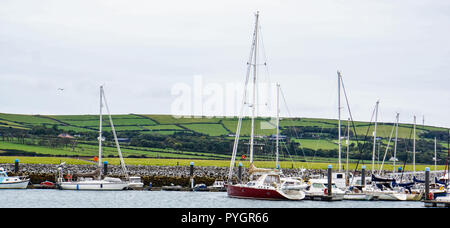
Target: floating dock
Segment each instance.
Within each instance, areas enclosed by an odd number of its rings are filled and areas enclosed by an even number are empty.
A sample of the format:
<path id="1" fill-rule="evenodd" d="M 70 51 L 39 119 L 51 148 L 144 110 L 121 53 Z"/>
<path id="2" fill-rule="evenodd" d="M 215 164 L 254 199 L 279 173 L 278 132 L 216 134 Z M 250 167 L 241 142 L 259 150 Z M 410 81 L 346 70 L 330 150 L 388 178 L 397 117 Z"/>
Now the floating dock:
<path id="1" fill-rule="evenodd" d="M 450 201 L 436 200 L 426 200 L 424 201 L 424 205 L 425 207 L 429 207 L 446 208 L 450 208 Z"/>

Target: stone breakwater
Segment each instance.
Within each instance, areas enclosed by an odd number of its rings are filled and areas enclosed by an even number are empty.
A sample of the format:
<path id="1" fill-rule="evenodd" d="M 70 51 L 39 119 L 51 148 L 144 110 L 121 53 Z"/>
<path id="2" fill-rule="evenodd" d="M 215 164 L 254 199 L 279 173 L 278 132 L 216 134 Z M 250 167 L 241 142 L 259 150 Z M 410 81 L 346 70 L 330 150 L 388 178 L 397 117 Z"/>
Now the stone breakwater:
<path id="1" fill-rule="evenodd" d="M 190 174 L 190 166 L 151 166 L 127 165 L 128 174 L 131 176 L 139 176 L 147 187 L 150 183 L 155 187 L 167 186 L 172 184 L 174 185 L 189 186 Z M 57 172 L 59 165 L 53 164 L 20 164 L 18 173 L 14 174 L 14 164 L 0 164 L 10 175 L 28 176 L 33 184 L 38 184 L 44 181 L 49 181 L 56 182 Z M 210 186 L 215 180 L 226 180 L 228 175 L 229 169 L 228 167 L 206 167 L 194 166 L 194 177 L 195 183 L 203 183 Z M 63 168 L 63 175 L 65 178 L 69 170 L 71 174 L 82 173 L 90 173 L 96 170 L 98 165 L 69 165 L 65 164 Z M 111 176 L 118 177 L 123 176 L 121 167 L 119 166 L 108 164 L 108 175 Z M 292 169 L 286 169 L 282 172 L 288 176 L 300 176 L 301 174 L 300 170 Z M 309 170 L 305 172 L 308 175 L 321 174 L 325 174 L 326 170 Z M 248 178 L 247 173 L 247 169 L 243 167 L 243 177 L 244 179 Z M 234 178 L 237 178 L 237 168 L 234 168 Z"/>
<path id="2" fill-rule="evenodd" d="M 153 166 L 127 165 L 128 173 L 131 176 L 140 176 L 145 186 L 151 185 L 155 187 L 174 185 L 189 186 L 190 176 L 190 166 Z M 20 164 L 18 173 L 14 174 L 14 164 L 0 164 L 8 173 L 9 175 L 28 176 L 32 184 L 38 184 L 44 181 L 49 181 L 56 182 L 57 172 L 59 165 L 53 164 Z M 228 167 L 206 167 L 194 166 L 194 177 L 195 183 L 203 183 L 210 186 L 215 180 L 227 180 L 229 169 Z M 327 170 L 316 170 L 314 169 L 306 170 L 302 173 L 299 169 L 282 169 L 283 175 L 288 176 L 305 177 L 318 176 L 326 177 Z M 63 174 L 65 178 L 69 170 L 71 174 L 82 173 L 91 173 L 97 169 L 97 165 L 69 165 L 65 164 L 63 168 Z M 121 167 L 108 164 L 108 176 L 119 177 L 123 176 Z M 412 181 L 412 175 L 404 175 L 402 178 L 403 182 Z M 244 180 L 248 179 L 247 169 L 243 168 L 242 172 Z M 431 173 L 432 181 L 435 177 L 440 177 L 443 173 Z M 417 173 L 416 177 L 419 179 L 424 179 L 423 173 Z M 233 173 L 233 178 L 237 179 L 237 166 Z M 365 176 L 370 177 L 370 170 Z M 387 175 L 390 173 L 383 173 L 382 176 Z M 360 175 L 359 171 L 356 175 Z"/>

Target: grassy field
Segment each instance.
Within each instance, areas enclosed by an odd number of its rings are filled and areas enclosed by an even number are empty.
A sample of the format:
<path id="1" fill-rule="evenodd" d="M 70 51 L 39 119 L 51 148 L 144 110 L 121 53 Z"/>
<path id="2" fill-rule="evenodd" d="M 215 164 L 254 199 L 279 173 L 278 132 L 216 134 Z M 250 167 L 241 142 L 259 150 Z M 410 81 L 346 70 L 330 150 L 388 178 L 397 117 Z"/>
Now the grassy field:
<path id="1" fill-rule="evenodd" d="M 198 117 L 184 118 L 177 118 L 170 115 L 154 115 L 124 114 L 122 115 L 113 115 L 112 118 L 117 132 L 135 132 L 143 134 L 149 134 L 156 133 L 166 135 L 171 135 L 177 132 L 194 132 L 215 137 L 223 137 L 231 140 L 236 130 L 237 118 Z M 63 131 L 72 131 L 78 134 L 97 132 L 99 122 L 98 115 L 25 115 L 0 113 L 0 131 L 12 129 L 30 129 L 34 126 L 46 125 L 48 127 L 56 126 Z M 11 141 L 0 141 L 0 152 L 11 151 L 20 151 L 49 156 L 95 156 L 98 152 L 96 146 L 88 143 L 79 143 L 74 150 L 70 148 L 51 148 L 38 146 L 36 142 L 26 145 Z M 156 158 L 205 159 L 228 159 L 228 155 L 194 152 L 196 151 L 180 151 L 172 149 L 128 147 L 121 148 L 125 156 Z M 337 128 L 337 120 L 331 119 L 305 118 L 281 118 L 280 123 L 281 130 L 289 126 L 308 127 L 313 127 L 333 129 Z M 330 150 L 337 149 L 337 140 L 323 139 L 296 139 L 292 139 L 300 144 L 300 148 L 308 148 L 314 150 Z M 256 118 L 255 123 L 255 134 L 268 136 L 276 133 L 274 119 L 266 118 Z M 360 141 L 367 134 L 371 137 L 374 126 L 366 122 L 355 122 L 356 130 Z M 384 143 L 389 137 L 392 130 L 392 124 L 379 122 L 377 136 L 383 137 Z M 412 124 L 400 124 L 399 133 L 399 138 L 410 138 L 412 128 Z M 241 134 L 243 140 L 250 135 L 251 123 L 250 118 L 243 118 Z M 417 126 L 417 137 L 425 130 L 436 130 L 446 132 L 448 129 L 430 126 Z M 113 144 L 110 141 L 104 149 L 105 156 L 118 156 Z M 104 131 L 110 131 L 109 119 L 104 115 L 103 124 Z M 442 146 L 447 147 L 446 142 L 438 142 Z M 295 160 L 301 160 L 302 156 L 296 155 Z"/>
<path id="2" fill-rule="evenodd" d="M 135 131 L 158 130 L 188 130 L 213 136 L 226 135 L 230 133 L 235 133 L 237 124 L 237 118 L 198 117 L 184 118 L 177 118 L 170 115 L 144 115 L 131 114 L 127 115 L 113 115 L 112 118 L 117 131 Z M 28 129 L 33 126 L 38 125 L 44 125 L 51 126 L 56 125 L 61 129 L 82 132 L 97 130 L 99 126 L 98 115 L 25 115 L 0 113 L 0 127 L 21 128 Z M 281 118 L 280 125 L 282 129 L 289 126 L 311 127 L 312 126 L 323 128 L 337 128 L 337 120 L 329 119 L 305 118 Z M 275 133 L 275 127 L 273 119 L 267 118 L 257 118 L 255 121 L 255 130 L 257 135 L 270 135 Z M 379 123 L 378 128 L 377 135 L 381 137 L 389 137 L 392 129 L 392 124 L 384 123 Z M 399 133 L 399 137 L 406 138 L 410 136 L 412 124 L 400 124 Z M 369 124 L 366 122 L 355 122 L 358 135 L 362 136 L 366 134 Z M 250 135 L 251 122 L 249 118 L 244 118 L 241 131 L 242 135 Z M 424 130 L 435 130 L 446 131 L 446 129 L 432 126 L 417 126 L 417 134 L 419 134 Z M 110 130 L 109 120 L 107 116 L 103 116 L 103 126 L 106 130 Z M 373 123 L 368 131 L 371 136 L 373 129 Z"/>

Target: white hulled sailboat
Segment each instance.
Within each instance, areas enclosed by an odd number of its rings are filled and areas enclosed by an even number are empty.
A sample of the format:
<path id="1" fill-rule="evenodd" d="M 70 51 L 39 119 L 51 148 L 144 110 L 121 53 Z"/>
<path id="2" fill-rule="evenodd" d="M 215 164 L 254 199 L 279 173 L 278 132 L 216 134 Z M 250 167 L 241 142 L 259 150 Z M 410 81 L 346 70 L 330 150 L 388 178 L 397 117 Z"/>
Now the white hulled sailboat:
<path id="1" fill-rule="evenodd" d="M 102 136 L 102 116 L 103 104 L 105 105 L 108 113 L 109 119 L 113 134 L 115 142 L 118 152 L 123 173 L 127 180 L 131 179 L 130 178 L 127 171 L 120 148 L 112 119 L 106 99 L 105 92 L 104 94 L 103 86 L 100 86 L 100 96 L 99 135 L 98 139 L 99 143 L 98 167 L 93 173 L 81 174 L 75 174 L 74 177 L 77 177 L 77 180 L 72 180 L 72 176 L 69 174 L 67 180 L 65 180 L 62 174 L 62 167 L 58 168 L 59 175 L 57 180 L 57 184 L 60 190 L 94 190 L 101 191 L 110 190 L 108 191 L 117 190 L 115 191 L 127 189 L 130 185 L 134 185 L 135 183 L 131 183 L 130 181 L 125 181 L 119 178 L 107 177 L 102 177 L 102 170 L 103 166 L 102 159 L 102 141 L 104 140 Z"/>

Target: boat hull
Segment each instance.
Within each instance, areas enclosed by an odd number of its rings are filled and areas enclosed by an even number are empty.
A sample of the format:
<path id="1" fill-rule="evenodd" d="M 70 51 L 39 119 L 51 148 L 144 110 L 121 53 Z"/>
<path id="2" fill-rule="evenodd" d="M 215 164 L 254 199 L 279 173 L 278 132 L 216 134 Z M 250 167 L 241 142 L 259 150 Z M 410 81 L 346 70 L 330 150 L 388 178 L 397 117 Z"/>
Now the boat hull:
<path id="1" fill-rule="evenodd" d="M 226 187 L 228 196 L 234 198 L 256 199 L 273 200 L 288 200 L 288 198 L 287 198 L 274 189 L 268 189 L 251 187 L 239 185 L 227 185 Z"/>
<path id="2" fill-rule="evenodd" d="M 26 189 L 29 183 L 29 180 L 24 180 L 22 181 L 14 182 L 0 183 L 0 189 Z"/>
<path id="3" fill-rule="evenodd" d="M 373 195 L 361 193 L 349 193 L 344 195 L 344 200 L 356 200 L 369 201 L 374 199 Z"/>
<path id="4" fill-rule="evenodd" d="M 61 182 L 63 183 L 58 183 L 58 185 L 59 189 L 64 190 L 81 190 L 102 191 L 118 191 L 126 189 L 128 187 L 128 183 L 115 183 L 95 182 L 90 182 L 92 183 L 86 182 Z"/>

